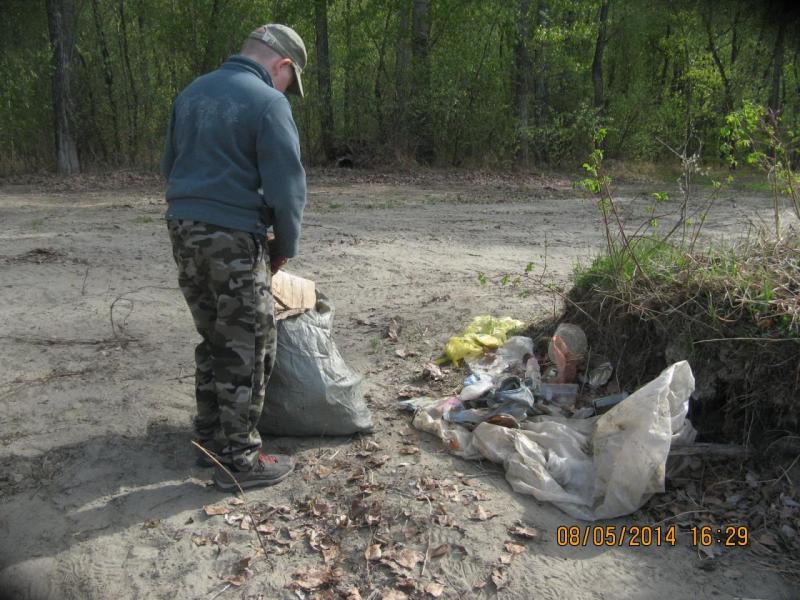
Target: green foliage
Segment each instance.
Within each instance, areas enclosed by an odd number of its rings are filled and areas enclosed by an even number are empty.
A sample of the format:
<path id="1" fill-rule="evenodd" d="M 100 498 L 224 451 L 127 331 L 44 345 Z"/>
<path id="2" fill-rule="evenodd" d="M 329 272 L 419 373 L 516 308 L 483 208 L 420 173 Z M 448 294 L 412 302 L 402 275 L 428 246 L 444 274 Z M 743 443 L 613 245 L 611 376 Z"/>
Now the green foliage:
<path id="1" fill-rule="evenodd" d="M 780 201 L 781 197 L 788 198 L 796 216 L 800 219 L 800 191 L 798 187 L 797 175 L 792 167 L 792 158 L 796 153 L 799 137 L 797 131 L 787 127 L 781 117 L 764 107 L 747 101 L 740 109 L 727 115 L 721 131 L 722 142 L 721 147 L 731 166 L 737 167 L 742 156 L 748 165 L 755 166 L 767 176 L 773 198 L 774 219 L 776 236 L 781 236 Z"/>
<path id="2" fill-rule="evenodd" d="M 620 0 L 611 3 L 602 68 L 603 104 L 595 107 L 592 66 L 598 35 L 598 0 L 530 0 L 531 12 L 521 21 L 518 1 L 497 3 L 455 0 L 428 0 L 430 85 L 420 85 L 413 57 L 412 0 L 327 0 L 335 146 L 353 151 L 359 163 L 390 162 L 411 155 L 419 142 L 414 126 L 419 110 L 429 111 L 436 161 L 440 165 L 478 165 L 504 167 L 522 159 L 519 148 L 524 142 L 534 163 L 572 166 L 595 147 L 607 158 L 658 161 L 669 154 L 659 139 L 677 148 L 689 139 L 688 153 L 714 160 L 727 150 L 741 151 L 772 86 L 776 28 L 762 10 L 740 0 L 731 0 L 724 10 L 713 10 L 708 3 Z M 307 98 L 292 101 L 306 162 L 324 161 L 320 140 L 323 100 L 318 92 L 314 4 L 279 0 L 90 0 L 80 3 L 73 63 L 74 129 L 82 164 L 154 167 L 159 159 L 172 99 L 186 84 L 237 52 L 247 32 L 265 21 L 275 20 L 293 25 L 306 41 L 310 60 L 304 76 Z M 53 164 L 52 72 L 45 3 L 9 0 L 0 4 L 0 17 L 10 23 L 0 41 L 0 136 L 3 140 L 0 173 L 36 168 Z M 787 47 L 779 80 L 783 132 L 797 131 L 799 112 L 797 55 Z M 522 46 L 529 57 L 525 101 L 520 104 L 516 59 Z M 769 153 L 754 146 L 742 160 L 762 167 Z M 596 195 L 603 183 L 589 170 L 585 182 Z M 602 143 L 590 137 L 602 122 L 607 131 Z M 725 121 L 726 113 L 742 110 L 733 122 Z"/>
<path id="3" fill-rule="evenodd" d="M 686 255 L 677 245 L 654 238 L 642 238 L 630 247 L 630 251 L 615 257 L 605 254 L 598 256 L 587 266 L 576 265 L 574 275 L 575 285 L 579 287 L 595 287 L 607 290 L 619 289 L 641 277 L 654 282 L 669 280 L 675 272 L 686 267 Z"/>

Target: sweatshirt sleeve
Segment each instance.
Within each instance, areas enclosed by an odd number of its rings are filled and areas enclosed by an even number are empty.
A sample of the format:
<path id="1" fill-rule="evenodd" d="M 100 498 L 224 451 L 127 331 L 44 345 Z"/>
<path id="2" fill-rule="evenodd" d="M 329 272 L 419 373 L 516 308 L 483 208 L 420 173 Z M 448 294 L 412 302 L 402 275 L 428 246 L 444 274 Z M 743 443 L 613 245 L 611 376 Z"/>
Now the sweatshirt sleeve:
<path id="1" fill-rule="evenodd" d="M 306 183 L 305 172 L 301 162 L 298 131 L 292 116 L 290 104 L 286 98 L 282 97 L 271 102 L 263 114 L 256 144 L 258 167 L 262 185 L 264 201 L 272 213 L 276 252 L 280 255 L 289 258 L 296 256 L 298 250 L 303 212 L 306 201 Z"/>
<path id="2" fill-rule="evenodd" d="M 173 107 L 166 133 L 165 147 L 160 164 L 161 174 L 168 179 L 170 175 L 175 158 L 173 143 L 174 111 Z"/>

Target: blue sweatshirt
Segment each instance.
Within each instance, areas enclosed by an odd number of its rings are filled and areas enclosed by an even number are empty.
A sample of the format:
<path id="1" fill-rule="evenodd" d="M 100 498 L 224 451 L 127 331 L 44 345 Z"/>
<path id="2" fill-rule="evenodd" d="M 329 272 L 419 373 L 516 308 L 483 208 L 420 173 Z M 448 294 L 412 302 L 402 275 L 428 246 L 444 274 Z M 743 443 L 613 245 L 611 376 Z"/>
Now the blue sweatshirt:
<path id="1" fill-rule="evenodd" d="M 303 211 L 306 200 L 306 179 L 300 156 L 298 132 L 286 96 L 274 88 L 267 71 L 253 60 L 237 55 L 230 58 L 218 69 L 196 79 L 179 94 L 173 105 L 161 170 L 168 181 L 166 196 L 168 203 L 166 218 L 194 220 L 264 236 L 269 225 L 274 228 L 276 254 L 291 258 L 297 254 Z"/>

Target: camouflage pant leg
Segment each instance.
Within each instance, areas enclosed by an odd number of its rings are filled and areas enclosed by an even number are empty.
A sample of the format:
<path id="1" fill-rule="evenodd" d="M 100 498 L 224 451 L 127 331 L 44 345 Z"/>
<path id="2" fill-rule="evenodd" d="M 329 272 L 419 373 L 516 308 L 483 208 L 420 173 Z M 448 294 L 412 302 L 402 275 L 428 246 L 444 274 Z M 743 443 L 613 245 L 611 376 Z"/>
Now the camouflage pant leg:
<path id="1" fill-rule="evenodd" d="M 183 221 L 168 221 L 168 227 L 173 249 L 173 257 L 178 268 L 178 283 L 191 312 L 196 328 L 202 339 L 195 349 L 195 391 L 197 410 L 194 420 L 194 424 L 197 435 L 202 441 L 217 438 L 222 442 L 216 388 L 213 371 L 211 335 L 216 321 L 216 300 L 210 288 L 202 283 L 206 276 L 204 264 L 190 242 L 192 228 Z"/>
<path id="2" fill-rule="evenodd" d="M 237 466 L 246 468 L 254 463 L 262 443 L 256 427 L 263 407 L 265 385 L 273 366 L 277 341 L 271 290 L 271 276 L 265 249 L 251 234 L 191 221 L 169 221 L 169 228 L 179 272 L 179 282 L 203 340 L 196 351 L 197 366 L 198 434 L 205 433 L 216 422 L 216 433 L 226 444 L 224 455 Z M 213 402 L 207 392 L 213 388 Z"/>

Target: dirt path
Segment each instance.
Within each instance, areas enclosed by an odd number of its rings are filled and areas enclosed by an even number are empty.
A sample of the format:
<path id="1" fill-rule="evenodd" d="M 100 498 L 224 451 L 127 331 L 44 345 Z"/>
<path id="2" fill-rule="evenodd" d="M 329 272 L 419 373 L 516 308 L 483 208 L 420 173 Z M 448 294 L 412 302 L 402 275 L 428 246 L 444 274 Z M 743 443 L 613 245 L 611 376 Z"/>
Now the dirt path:
<path id="1" fill-rule="evenodd" d="M 388 590 L 401 589 L 411 597 L 440 597 L 567 598 L 798 598 L 796 590 L 749 550 L 731 550 L 709 563 L 681 535 L 675 548 L 563 548 L 556 543 L 557 527 L 575 522 L 555 508 L 511 491 L 499 467 L 452 458 L 435 440 L 409 429 L 407 417 L 393 409 L 399 387 L 416 384 L 421 365 L 475 314 L 492 313 L 532 319 L 555 310 L 552 295 L 526 295 L 497 283 L 503 274 L 520 275 L 530 261 L 548 282 L 565 283 L 575 260 L 589 258 L 603 244 L 593 207 L 561 186 L 551 189 L 522 186 L 383 181 L 354 183 L 312 178 L 301 257 L 290 264 L 291 271 L 314 279 L 336 305 L 335 337 L 347 361 L 365 375 L 377 431 L 362 439 L 274 439 L 269 445 L 294 453 L 302 463 L 296 475 L 281 486 L 247 494 L 261 514 L 272 515 L 268 561 L 258 555 L 255 534 L 240 527 L 241 506 L 228 505 L 234 516 L 206 516 L 202 507 L 231 500 L 208 486 L 209 471 L 195 466 L 190 446 L 195 332 L 175 280 L 158 189 L 49 194 L 10 185 L 0 189 L 0 563 L 0 589 L 13 598 L 298 598 L 303 594 L 288 587 L 294 580 L 313 588 L 315 576 L 330 582 L 331 590 L 359 589 L 362 598 L 393 597 Z M 708 230 L 713 235 L 737 235 L 753 219 L 770 217 L 764 199 L 738 198 L 719 207 Z M 378 544 L 385 551 L 399 541 L 407 551 L 395 570 L 363 557 L 368 546 Z M 518 542 L 524 551 L 510 559 L 504 545 L 517 521 L 540 530 L 539 540 Z M 631 219 L 640 218 L 649 201 L 632 187 L 625 191 L 624 210 Z M 382 328 L 395 316 L 405 325 L 396 345 L 382 336 Z M 478 504 L 495 517 L 481 521 L 468 518 Z M 240 588 L 234 578 L 246 565 L 251 573 Z M 400 359 L 397 346 L 419 355 Z M 400 448 L 417 446 L 418 454 L 400 454 Z M 490 280 L 480 286 L 478 272 Z"/>

